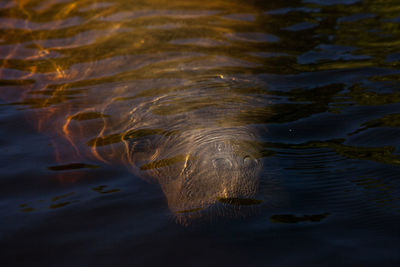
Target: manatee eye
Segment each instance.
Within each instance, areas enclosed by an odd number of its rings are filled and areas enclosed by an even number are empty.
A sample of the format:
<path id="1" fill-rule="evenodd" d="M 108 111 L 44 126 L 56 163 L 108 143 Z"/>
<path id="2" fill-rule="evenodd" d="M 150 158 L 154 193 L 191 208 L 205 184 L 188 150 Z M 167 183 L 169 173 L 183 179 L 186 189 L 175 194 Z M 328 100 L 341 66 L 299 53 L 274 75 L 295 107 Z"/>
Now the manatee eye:
<path id="1" fill-rule="evenodd" d="M 243 161 L 246 166 L 255 165 L 259 162 L 255 159 L 254 159 L 248 155 L 246 155 L 243 159 Z"/>

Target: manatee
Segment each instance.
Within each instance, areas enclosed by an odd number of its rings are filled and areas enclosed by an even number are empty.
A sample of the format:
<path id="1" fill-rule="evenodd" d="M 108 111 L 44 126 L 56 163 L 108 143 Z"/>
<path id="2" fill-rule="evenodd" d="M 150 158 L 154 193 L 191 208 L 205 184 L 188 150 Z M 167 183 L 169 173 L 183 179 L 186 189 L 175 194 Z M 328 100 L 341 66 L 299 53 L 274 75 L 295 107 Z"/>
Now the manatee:
<path id="1" fill-rule="evenodd" d="M 251 127 L 239 116 L 233 116 L 238 110 L 242 112 L 261 101 L 255 97 L 243 98 L 243 95 L 230 91 L 229 82 L 219 77 L 208 77 L 206 83 L 214 87 L 199 88 L 199 83 L 192 82 L 181 85 L 167 86 L 165 90 L 157 88 L 157 95 L 151 96 L 151 89 L 131 97 L 115 98 L 107 104 L 91 105 L 91 112 L 71 114 L 62 128 L 73 145 L 78 148 L 77 152 L 82 153 L 81 148 L 90 147 L 92 156 L 104 162 L 114 164 L 123 163 L 140 177 L 159 183 L 167 199 L 169 208 L 179 217 L 198 216 L 200 212 L 217 203 L 234 205 L 259 204 L 255 198 L 259 183 L 259 174 L 262 168 L 258 132 L 255 127 Z M 96 97 L 105 98 L 97 92 Z M 125 88 L 130 92 L 130 87 Z M 203 76 L 203 87 L 205 81 Z"/>

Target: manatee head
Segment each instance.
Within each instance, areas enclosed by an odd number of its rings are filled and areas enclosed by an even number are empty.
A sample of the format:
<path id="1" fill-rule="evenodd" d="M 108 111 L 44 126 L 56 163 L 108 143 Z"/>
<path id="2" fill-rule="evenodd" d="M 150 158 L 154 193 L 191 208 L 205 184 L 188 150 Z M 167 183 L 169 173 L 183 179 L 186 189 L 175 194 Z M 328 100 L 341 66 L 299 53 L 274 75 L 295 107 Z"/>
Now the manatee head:
<path id="1" fill-rule="evenodd" d="M 187 142 L 185 146 L 177 144 L 175 150 L 186 152 L 179 158 L 179 163 L 168 164 L 164 167 L 159 169 L 158 176 L 166 179 L 159 179 L 163 191 L 168 201 L 168 205 L 172 212 L 178 216 L 191 216 L 196 213 L 203 212 L 211 207 L 219 205 L 229 205 L 236 206 L 257 204 L 261 201 L 255 199 L 259 182 L 259 173 L 262 166 L 260 158 L 255 147 L 254 142 L 244 141 L 239 139 L 242 135 L 225 134 L 221 135 L 206 135 L 195 138 L 194 142 Z"/>

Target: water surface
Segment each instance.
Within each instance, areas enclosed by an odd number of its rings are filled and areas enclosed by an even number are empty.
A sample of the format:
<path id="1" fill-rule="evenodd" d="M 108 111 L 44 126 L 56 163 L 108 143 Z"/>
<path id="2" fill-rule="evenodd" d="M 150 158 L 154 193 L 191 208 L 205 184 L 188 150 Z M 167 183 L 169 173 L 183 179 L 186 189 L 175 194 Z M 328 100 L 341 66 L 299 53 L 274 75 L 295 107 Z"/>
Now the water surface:
<path id="1" fill-rule="evenodd" d="M 2 261 L 7 265 L 161 265 L 223 266 L 374 264 L 394 265 L 399 262 L 400 178 L 400 42 L 400 4 L 393 0 L 366 0 L 208 1 L 42 0 L 6 1 L 0 3 L 0 236 Z M 177 202 L 172 196 L 175 191 L 159 184 L 174 184 L 166 173 L 175 173 L 197 159 L 194 152 L 221 142 L 227 146 L 217 148 L 261 166 L 254 175 L 260 183 L 234 195 L 212 197 L 212 201 L 192 202 L 183 197 Z M 196 199 L 209 196 L 198 192 L 219 192 L 218 183 L 201 190 L 203 184 L 193 183 L 190 192 Z M 214 166 L 231 167 L 230 163 L 210 153 L 210 161 Z M 206 168 L 199 168 L 190 175 L 207 176 Z M 235 144 L 240 150 L 228 150 L 228 144 Z"/>

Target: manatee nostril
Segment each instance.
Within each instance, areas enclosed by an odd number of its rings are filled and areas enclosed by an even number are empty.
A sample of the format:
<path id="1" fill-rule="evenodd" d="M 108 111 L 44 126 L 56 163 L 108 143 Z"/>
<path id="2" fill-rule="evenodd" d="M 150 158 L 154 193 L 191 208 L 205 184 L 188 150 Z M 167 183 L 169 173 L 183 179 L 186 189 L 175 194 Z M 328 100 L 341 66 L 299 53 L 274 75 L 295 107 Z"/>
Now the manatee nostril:
<path id="1" fill-rule="evenodd" d="M 233 166 L 231 161 L 227 159 L 223 158 L 219 158 L 212 160 L 212 161 L 214 168 L 223 170 L 224 169 L 231 169 L 232 167 Z"/>

